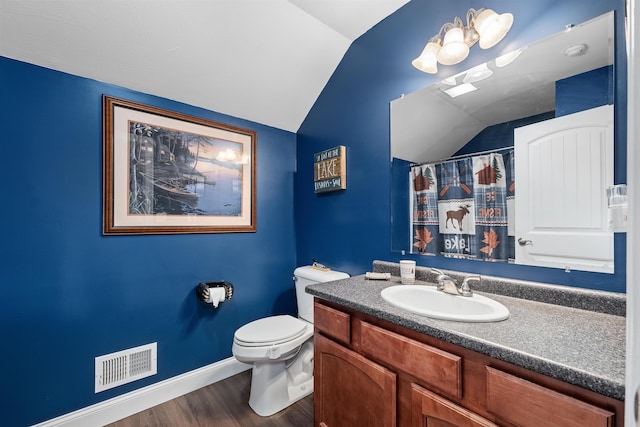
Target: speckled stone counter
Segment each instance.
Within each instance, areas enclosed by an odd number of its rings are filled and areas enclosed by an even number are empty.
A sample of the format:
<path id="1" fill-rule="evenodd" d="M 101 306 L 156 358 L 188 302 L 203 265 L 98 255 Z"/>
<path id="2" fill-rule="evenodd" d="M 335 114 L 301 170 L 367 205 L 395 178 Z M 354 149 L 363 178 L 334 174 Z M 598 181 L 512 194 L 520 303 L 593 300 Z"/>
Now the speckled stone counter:
<path id="1" fill-rule="evenodd" d="M 390 281 L 367 280 L 363 275 L 346 279 L 309 286 L 306 291 L 315 296 L 433 337 L 596 392 L 620 400 L 624 400 L 625 348 L 625 334 L 626 320 L 624 316 L 608 313 L 624 311 L 624 295 L 603 292 L 578 290 L 557 286 L 538 286 L 531 282 L 520 282 L 525 297 L 502 296 L 492 288 L 492 279 L 483 276 L 486 288 L 475 286 L 474 291 L 503 303 L 510 310 L 510 317 L 505 321 L 489 323 L 467 323 L 432 319 L 399 309 L 383 300 L 380 294 L 383 288 L 401 283 L 399 277 L 393 276 Z M 578 304 L 600 307 L 597 311 L 559 305 L 565 299 L 570 300 L 575 291 L 579 294 L 585 291 L 588 303 L 582 302 Z M 397 264 L 375 261 L 373 270 L 383 272 Z M 554 304 L 545 302 L 545 290 L 555 295 Z M 429 281 L 417 280 L 416 285 L 434 286 Z M 428 278 L 424 271 L 416 276 L 421 279 Z M 566 298 L 558 298 L 558 294 L 568 293 Z M 598 302 L 602 296 L 604 308 Z M 507 289 L 507 293 L 516 291 Z"/>

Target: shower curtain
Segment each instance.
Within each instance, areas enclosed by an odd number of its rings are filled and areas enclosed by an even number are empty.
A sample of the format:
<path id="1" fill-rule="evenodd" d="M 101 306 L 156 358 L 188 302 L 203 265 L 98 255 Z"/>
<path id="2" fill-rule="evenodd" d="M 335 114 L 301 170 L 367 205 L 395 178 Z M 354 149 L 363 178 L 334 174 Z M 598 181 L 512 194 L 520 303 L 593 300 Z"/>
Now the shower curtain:
<path id="1" fill-rule="evenodd" d="M 412 253 L 471 259 L 481 259 L 491 261 L 509 261 L 515 258 L 514 232 L 515 183 L 514 178 L 514 153 L 512 149 L 505 151 L 495 152 L 435 163 L 418 165 L 411 168 L 411 210 Z"/>

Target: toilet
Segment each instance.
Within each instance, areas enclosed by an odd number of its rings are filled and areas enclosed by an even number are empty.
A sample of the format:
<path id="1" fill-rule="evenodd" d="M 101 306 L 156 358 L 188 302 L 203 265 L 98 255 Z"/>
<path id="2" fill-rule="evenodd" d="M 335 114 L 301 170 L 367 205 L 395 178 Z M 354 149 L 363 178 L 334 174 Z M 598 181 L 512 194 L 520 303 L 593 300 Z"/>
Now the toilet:
<path id="1" fill-rule="evenodd" d="M 313 296 L 305 292 L 306 285 L 348 278 L 348 274 L 335 271 L 324 271 L 312 266 L 302 266 L 293 271 L 298 310 L 298 318 L 288 315 L 277 315 L 255 320 L 241 327 L 235 332 L 232 352 L 237 361 L 253 364 L 249 405 L 259 416 L 268 416 L 278 412 L 313 392 Z"/>

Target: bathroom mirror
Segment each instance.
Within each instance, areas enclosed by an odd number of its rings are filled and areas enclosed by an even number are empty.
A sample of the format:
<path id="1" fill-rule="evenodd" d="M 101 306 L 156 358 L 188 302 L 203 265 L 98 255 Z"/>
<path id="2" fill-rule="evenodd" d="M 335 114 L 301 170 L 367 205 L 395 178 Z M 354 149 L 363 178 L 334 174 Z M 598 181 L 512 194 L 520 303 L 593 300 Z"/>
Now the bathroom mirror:
<path id="1" fill-rule="evenodd" d="M 513 128 L 605 104 L 613 104 L 614 82 L 613 70 L 614 60 L 614 13 L 610 12 L 587 22 L 569 27 L 564 31 L 441 81 L 391 102 L 390 114 L 391 166 L 391 223 L 392 251 L 411 253 L 413 239 L 411 233 L 409 203 L 409 173 L 411 165 L 437 161 L 461 154 L 513 146 Z M 598 72 L 596 94 L 601 99 L 593 105 L 594 81 L 580 77 Z M 456 96 L 449 89 L 466 86 L 473 85 L 473 91 Z M 583 99 L 585 94 L 591 96 L 590 100 Z M 561 92 L 563 100 L 556 99 Z"/>

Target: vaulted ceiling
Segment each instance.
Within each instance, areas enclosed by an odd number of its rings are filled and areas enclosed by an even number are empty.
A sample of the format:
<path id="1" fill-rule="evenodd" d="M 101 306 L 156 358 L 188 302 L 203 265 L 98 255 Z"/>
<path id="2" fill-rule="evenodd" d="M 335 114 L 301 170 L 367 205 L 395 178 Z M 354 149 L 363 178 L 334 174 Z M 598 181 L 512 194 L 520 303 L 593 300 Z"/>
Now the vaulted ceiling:
<path id="1" fill-rule="evenodd" d="M 352 42 L 380 21 L 403 5 L 409 0 L 208 0 L 0 0 L 0 56 L 11 58 L 155 95 L 294 132 L 298 129 Z"/>

